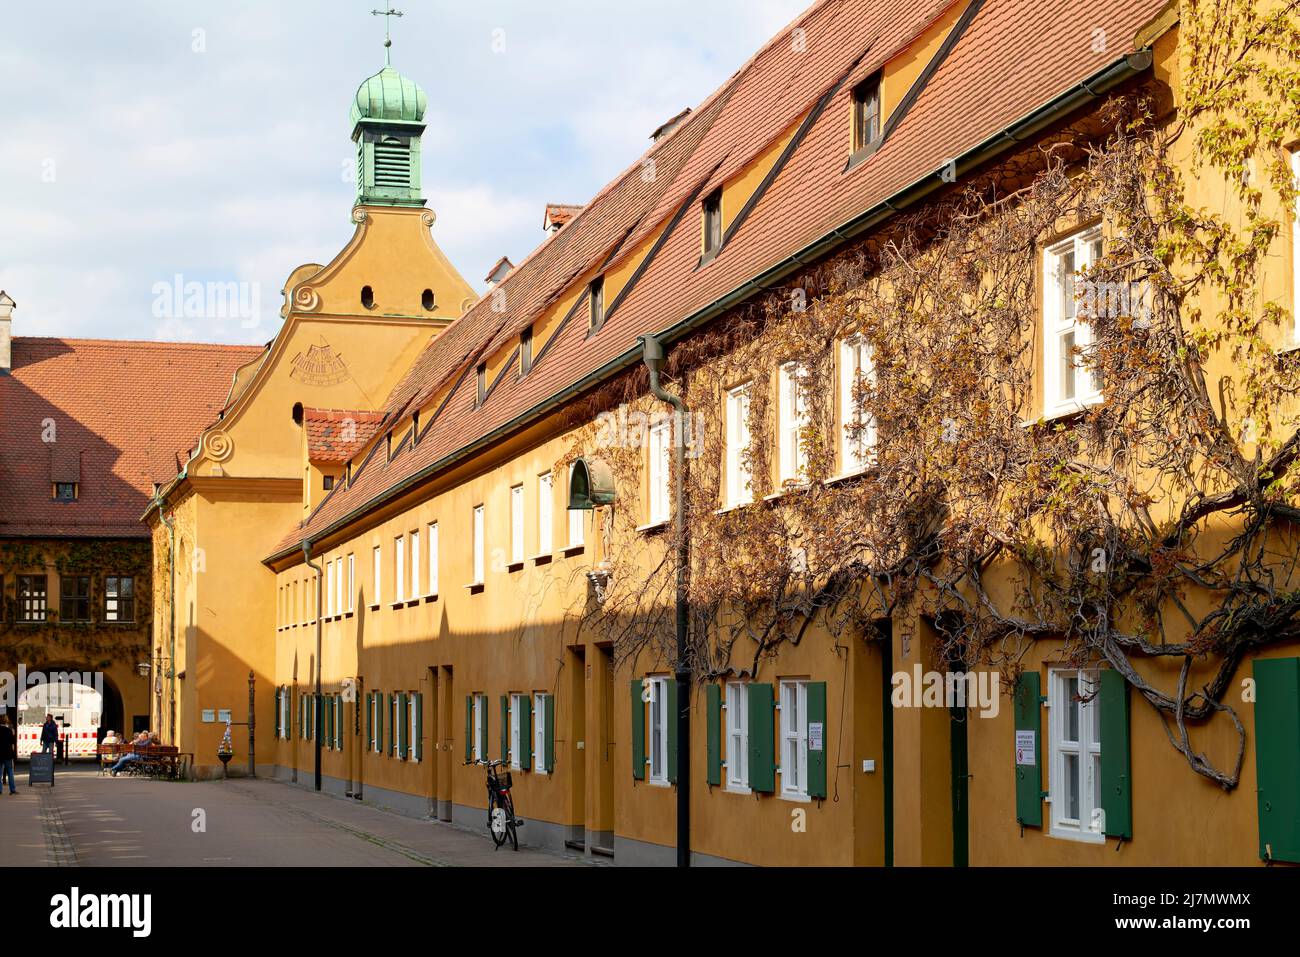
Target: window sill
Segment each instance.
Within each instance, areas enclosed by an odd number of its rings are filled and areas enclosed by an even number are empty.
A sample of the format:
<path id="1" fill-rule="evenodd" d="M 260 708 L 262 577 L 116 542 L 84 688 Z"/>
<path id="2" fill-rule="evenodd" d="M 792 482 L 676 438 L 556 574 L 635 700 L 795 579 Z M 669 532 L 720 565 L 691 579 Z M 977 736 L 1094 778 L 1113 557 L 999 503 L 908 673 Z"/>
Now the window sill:
<path id="1" fill-rule="evenodd" d="M 409 598 L 405 603 L 405 607 L 413 607 L 418 605 L 421 601 L 420 597 Z"/>
<path id="2" fill-rule="evenodd" d="M 725 793 L 747 796 L 752 795 L 753 793 L 752 789 L 746 786 L 727 784 L 723 789 Z"/>
<path id="3" fill-rule="evenodd" d="M 515 573 L 523 570 L 525 563 L 523 559 L 509 563 L 506 567 L 507 573 Z"/>
<path id="4" fill-rule="evenodd" d="M 472 594 L 479 594 L 483 592 L 486 584 L 482 582 L 478 582 L 467 584 L 463 587 L 468 590 Z"/>
<path id="5" fill-rule="evenodd" d="M 1050 422 L 1079 415 L 1100 404 L 1104 401 L 1103 396 L 1099 393 L 1071 401 L 1057 404 L 1045 410 L 1039 418 L 1023 424 L 1033 425 L 1042 422 Z"/>
<path id="6" fill-rule="evenodd" d="M 651 779 L 647 778 L 647 784 L 651 786 L 668 790 L 673 787 L 672 783 L 665 779 Z"/>
<path id="7" fill-rule="evenodd" d="M 719 516 L 743 509 L 754 504 L 754 499 L 746 502 L 740 502 L 729 504 L 716 510 L 714 514 Z"/>
<path id="8" fill-rule="evenodd" d="M 781 800 L 789 801 L 795 803 L 812 803 L 813 798 L 806 794 L 781 792 L 779 796 Z"/>
<path id="9" fill-rule="evenodd" d="M 390 607 L 394 609 L 400 609 L 406 605 L 405 599 L 396 601 L 390 603 Z"/>
<path id="10" fill-rule="evenodd" d="M 437 592 L 424 596 L 423 601 L 426 603 L 434 602 L 438 600 L 439 596 Z"/>
<path id="11" fill-rule="evenodd" d="M 350 610 L 342 617 L 347 618 L 353 618 L 355 613 L 354 610 Z"/>
<path id="12" fill-rule="evenodd" d="M 840 473 L 822 480 L 824 485 L 833 485 L 837 484 L 865 476 L 872 472 L 874 466 L 868 465 L 855 470 Z"/>
<path id="13" fill-rule="evenodd" d="M 566 558 L 572 557 L 583 554 L 585 550 L 585 544 L 573 544 L 566 547 L 562 550 L 562 555 Z"/>
<path id="14" fill-rule="evenodd" d="M 790 494 L 806 491 L 810 488 L 812 483 L 808 481 L 798 482 L 791 480 L 784 480 L 790 484 L 783 484 L 782 489 L 764 496 L 763 501 L 770 502 L 778 500 Z"/>
<path id="15" fill-rule="evenodd" d="M 381 610 L 381 603 L 374 603 L 369 606 L 370 610 L 377 611 Z"/>
<path id="16" fill-rule="evenodd" d="M 859 166 L 877 152 L 882 142 L 882 138 L 878 136 L 865 145 L 852 152 L 850 155 L 843 172 L 848 173 Z"/>
<path id="17" fill-rule="evenodd" d="M 549 552 L 535 555 L 530 558 L 534 565 L 538 566 L 550 563 L 553 559 L 553 555 Z"/>
<path id="18" fill-rule="evenodd" d="M 1050 837 L 1081 843 L 1092 844 L 1105 844 L 1107 838 L 1104 833 L 1078 829 L 1054 823 L 1049 832 Z"/>
<path id="19" fill-rule="evenodd" d="M 643 533 L 648 533 L 661 531 L 667 528 L 670 520 L 666 519 L 655 521 L 636 527 L 635 531 Z"/>

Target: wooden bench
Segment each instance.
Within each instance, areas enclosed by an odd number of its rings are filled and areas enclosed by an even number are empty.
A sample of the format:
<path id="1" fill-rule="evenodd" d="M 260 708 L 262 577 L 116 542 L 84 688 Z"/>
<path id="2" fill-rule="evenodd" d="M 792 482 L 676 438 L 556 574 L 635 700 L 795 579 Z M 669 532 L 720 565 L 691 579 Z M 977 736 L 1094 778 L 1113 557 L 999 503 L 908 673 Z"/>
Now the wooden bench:
<path id="1" fill-rule="evenodd" d="M 176 746 L 160 745 L 133 746 L 129 745 L 107 745 L 106 749 L 112 749 L 114 763 L 126 755 L 135 755 L 138 759 L 127 763 L 122 768 L 120 773 L 170 779 L 178 779 L 184 776 L 187 770 L 190 757 L 189 753 L 181 753 Z"/>
<path id="2" fill-rule="evenodd" d="M 117 761 L 128 746 L 119 743 L 115 744 L 107 744 L 102 741 L 98 745 L 98 756 L 100 772 L 102 774 Z"/>

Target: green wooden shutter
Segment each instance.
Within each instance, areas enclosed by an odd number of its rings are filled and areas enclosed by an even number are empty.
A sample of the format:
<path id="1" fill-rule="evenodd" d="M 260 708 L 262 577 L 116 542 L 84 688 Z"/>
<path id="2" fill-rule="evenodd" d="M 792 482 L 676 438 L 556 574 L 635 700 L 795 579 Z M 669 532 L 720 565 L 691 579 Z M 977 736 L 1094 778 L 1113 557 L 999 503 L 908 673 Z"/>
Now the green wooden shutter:
<path id="1" fill-rule="evenodd" d="M 533 696 L 529 695 L 521 698 L 520 725 L 520 767 L 525 770 L 531 769 L 532 763 L 532 706 Z"/>
<path id="2" fill-rule="evenodd" d="M 408 697 L 407 693 L 398 693 L 397 698 L 397 717 L 396 721 L 397 741 L 397 755 L 400 760 L 406 760 L 409 753 L 409 720 Z"/>
<path id="3" fill-rule="evenodd" d="M 634 780 L 644 780 L 646 772 L 645 741 L 645 705 L 642 699 L 642 680 L 633 678 L 630 683 L 631 697 L 631 745 L 630 750 Z"/>
<path id="4" fill-rule="evenodd" d="M 806 705 L 808 728 L 804 730 L 808 735 L 808 771 L 807 782 L 809 797 L 825 798 L 827 793 L 827 762 L 828 736 L 826 722 L 826 682 L 809 682 L 806 687 Z M 821 748 L 814 750 L 813 725 L 821 724 Z"/>
<path id="5" fill-rule="evenodd" d="M 543 696 L 544 706 L 544 753 L 543 758 L 544 768 L 549 774 L 554 768 L 554 697 L 550 694 Z"/>
<path id="6" fill-rule="evenodd" d="M 331 749 L 335 747 L 336 733 L 336 696 L 332 695 L 327 695 L 324 700 L 327 731 L 325 738 L 325 745 Z"/>
<path id="7" fill-rule="evenodd" d="M 465 699 L 465 732 L 464 739 L 465 763 L 468 764 L 473 760 L 473 695 L 467 695 Z"/>
<path id="8" fill-rule="evenodd" d="M 374 734 L 373 709 L 373 692 L 367 692 L 365 700 L 366 718 L 367 748 L 373 750 Z"/>
<path id="9" fill-rule="evenodd" d="M 747 687 L 749 770 L 749 785 L 753 791 L 768 793 L 775 792 L 774 727 L 774 697 L 772 684 L 767 683 L 749 683 Z"/>
<path id="10" fill-rule="evenodd" d="M 479 750 L 482 760 L 486 762 L 489 758 L 488 744 L 489 738 L 489 734 L 490 714 L 487 708 L 487 697 L 483 694 L 482 724 L 479 730 Z"/>
<path id="11" fill-rule="evenodd" d="M 1300 751 L 1300 658 L 1256 659 L 1252 665 L 1256 688 L 1254 715 L 1260 854 L 1261 859 L 1300 862 L 1300 764 L 1296 761 Z"/>
<path id="12" fill-rule="evenodd" d="M 714 786 L 721 786 L 721 689 L 717 684 L 711 683 L 705 687 L 706 699 L 706 729 L 707 783 Z"/>
<path id="13" fill-rule="evenodd" d="M 500 758 L 505 761 L 509 761 L 510 735 L 509 720 L 510 700 L 508 695 L 501 695 L 500 700 L 501 727 L 500 736 Z"/>
<path id="14" fill-rule="evenodd" d="M 283 691 L 277 687 L 275 695 L 275 736 L 278 740 L 281 736 L 281 702 Z"/>
<path id="15" fill-rule="evenodd" d="M 420 762 L 423 758 L 423 750 L 422 746 L 423 736 L 423 697 L 422 693 L 415 693 L 414 697 L 415 703 L 416 731 L 416 735 L 414 743 L 415 760 Z"/>
<path id="16" fill-rule="evenodd" d="M 1033 732 L 1032 764 L 1022 764 L 1018 759 L 1015 766 L 1016 814 L 1018 823 L 1024 826 L 1042 827 L 1041 736 L 1041 687 L 1040 674 L 1035 671 L 1021 673 L 1016 685 L 1014 704 L 1014 725 L 1017 737 L 1026 732 Z M 1018 755 L 1018 748 L 1013 751 L 1013 760 Z"/>
<path id="17" fill-rule="evenodd" d="M 391 751 L 391 741 L 393 733 L 391 715 L 391 702 L 392 694 L 380 693 L 379 732 L 379 744 L 381 754 L 388 755 Z"/>
<path id="18" fill-rule="evenodd" d="M 677 736 L 679 703 L 678 692 L 678 683 L 674 677 L 669 677 L 664 682 L 667 700 L 666 718 L 668 725 L 666 730 L 667 736 L 668 763 L 667 774 L 669 783 L 676 783 L 678 776 L 678 757 L 679 753 Z"/>
<path id="19" fill-rule="evenodd" d="M 1100 689 L 1099 694 L 1101 733 L 1101 803 L 1104 814 L 1105 835 L 1132 839 L 1130 732 L 1129 684 L 1122 674 L 1110 669 L 1100 671 Z"/>
<path id="20" fill-rule="evenodd" d="M 341 694 L 336 697 L 338 712 L 338 718 L 336 726 L 336 744 L 341 751 L 343 747 L 343 740 L 345 733 L 345 704 Z"/>

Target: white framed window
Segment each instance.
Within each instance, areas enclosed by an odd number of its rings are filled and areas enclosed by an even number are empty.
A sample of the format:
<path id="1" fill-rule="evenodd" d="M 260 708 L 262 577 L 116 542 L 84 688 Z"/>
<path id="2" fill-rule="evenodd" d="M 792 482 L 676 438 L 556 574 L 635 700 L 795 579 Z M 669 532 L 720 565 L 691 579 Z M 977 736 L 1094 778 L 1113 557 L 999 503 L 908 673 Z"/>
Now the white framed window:
<path id="1" fill-rule="evenodd" d="M 403 757 L 399 750 L 399 729 L 404 718 L 400 710 L 401 701 L 398 692 L 390 695 L 390 706 L 389 723 L 392 730 L 391 736 L 390 751 L 391 756 L 399 758 Z"/>
<path id="2" fill-rule="evenodd" d="M 1103 843 L 1105 837 L 1101 819 L 1101 741 L 1100 702 L 1097 697 L 1099 683 L 1095 672 L 1056 669 L 1049 671 L 1049 788 L 1051 831 L 1052 836 Z"/>
<path id="3" fill-rule="evenodd" d="M 372 551 L 373 563 L 373 575 L 372 604 L 377 607 L 381 602 L 381 580 L 382 552 L 380 546 L 374 546 Z"/>
<path id="4" fill-rule="evenodd" d="M 279 702 L 280 708 L 280 721 L 281 739 L 287 740 L 290 736 L 290 720 L 291 694 L 289 689 L 286 686 L 282 691 Z"/>
<path id="5" fill-rule="evenodd" d="M 732 507 L 753 501 L 752 471 L 746 459 L 750 444 L 749 415 L 751 392 L 751 383 L 746 383 L 728 390 L 726 402 L 726 450 L 725 507 Z"/>
<path id="6" fill-rule="evenodd" d="M 648 524 L 657 525 L 668 521 L 670 514 L 670 474 L 669 456 L 672 440 L 671 420 L 665 417 L 655 422 L 650 428 L 648 438 Z"/>
<path id="7" fill-rule="evenodd" d="M 664 784 L 668 783 L 668 712 L 667 677 L 650 677 L 646 681 L 650 688 L 649 713 L 649 746 L 648 750 L 649 780 L 654 783 Z"/>
<path id="8" fill-rule="evenodd" d="M 860 383 L 868 381 L 871 375 L 871 359 L 866 341 L 860 335 L 841 341 L 839 358 L 841 439 L 840 446 L 840 466 L 842 474 L 851 474 L 865 469 L 870 463 L 870 451 L 875 441 L 875 425 L 870 416 L 864 414 L 855 396 Z"/>
<path id="9" fill-rule="evenodd" d="M 395 560 L 394 593 L 394 604 L 404 602 L 404 591 L 406 586 L 405 573 L 405 559 L 406 555 L 405 536 L 399 535 L 394 538 Z"/>
<path id="10" fill-rule="evenodd" d="M 806 403 L 800 393 L 800 382 L 804 374 L 802 367 L 798 362 L 787 362 L 780 367 L 778 375 L 778 450 L 779 484 L 804 481 L 805 457 L 801 434 L 807 423 Z"/>
<path id="11" fill-rule="evenodd" d="M 482 584 L 485 578 L 484 523 L 484 505 L 474 506 L 472 518 L 472 564 L 473 584 Z"/>
<path id="12" fill-rule="evenodd" d="M 523 563 L 525 557 L 524 540 L 524 486 L 520 484 L 511 487 L 510 492 L 511 526 L 511 564 Z"/>
<path id="13" fill-rule="evenodd" d="M 412 692 L 407 695 L 407 712 L 408 731 L 406 743 L 407 749 L 407 759 L 415 762 L 417 753 L 417 739 L 419 732 L 418 721 L 419 697 L 416 693 Z"/>
<path id="14" fill-rule="evenodd" d="M 568 520 L 568 548 L 584 545 L 584 531 L 585 511 L 579 509 L 567 510 Z M 571 465 L 569 469 L 569 477 L 568 488 L 572 488 L 573 474 L 574 467 Z"/>
<path id="15" fill-rule="evenodd" d="M 421 554 L 421 537 L 420 532 L 417 528 L 409 533 L 410 549 L 410 598 L 415 599 L 420 597 L 421 578 L 420 574 Z"/>
<path id="16" fill-rule="evenodd" d="M 438 523 L 428 523 L 427 529 L 428 549 L 428 595 L 435 596 L 439 594 L 439 538 Z"/>
<path id="17" fill-rule="evenodd" d="M 346 608 L 349 613 L 355 611 L 355 555 L 351 553 L 347 557 Z"/>
<path id="18" fill-rule="evenodd" d="M 1083 368 L 1077 349 L 1087 347 L 1091 340 L 1091 330 L 1087 322 L 1078 322 L 1078 273 L 1098 260 L 1102 251 L 1101 227 L 1091 227 L 1050 246 L 1045 250 L 1043 269 L 1044 283 L 1043 320 L 1044 358 L 1044 416 L 1049 417 L 1070 413 L 1101 400 L 1088 369 Z"/>
<path id="19" fill-rule="evenodd" d="M 532 769 L 540 773 L 547 773 L 545 747 L 546 739 L 545 735 L 547 712 L 549 706 L 549 695 L 542 693 L 535 693 L 533 697 L 532 746 Z"/>
<path id="20" fill-rule="evenodd" d="M 338 617 L 343 615 L 346 607 L 345 602 L 345 583 L 344 558 L 341 556 L 335 560 L 336 567 L 335 582 L 335 613 Z"/>
<path id="21" fill-rule="evenodd" d="M 538 555 L 547 555 L 552 552 L 553 522 L 553 479 L 549 471 L 538 476 L 537 480 L 538 496 Z"/>
<path id="22" fill-rule="evenodd" d="M 488 757 L 484 750 L 484 743 L 486 739 L 487 703 L 487 695 L 477 694 L 473 696 L 473 731 L 472 754 L 475 762 L 486 761 Z"/>
<path id="23" fill-rule="evenodd" d="M 729 682 L 726 686 L 726 785 L 728 789 L 747 793 L 750 791 L 748 775 L 748 687 L 742 682 Z"/>
<path id="24" fill-rule="evenodd" d="M 373 692 L 371 697 L 370 706 L 371 711 L 370 720 L 370 751 L 377 753 L 381 752 L 382 734 L 382 709 L 383 695 L 378 692 Z"/>
<path id="25" fill-rule="evenodd" d="M 792 680 L 780 682 L 780 731 L 781 751 L 780 766 L 782 795 L 786 797 L 805 798 L 808 794 L 807 688 L 807 681 Z"/>
<path id="26" fill-rule="evenodd" d="M 509 700 L 509 756 L 510 766 L 517 770 L 521 769 L 521 761 L 524 743 L 521 736 L 522 728 L 521 718 L 523 709 L 529 707 L 529 696 L 511 693 Z"/>
<path id="27" fill-rule="evenodd" d="M 326 578 L 325 601 L 326 605 L 325 614 L 327 618 L 333 615 L 336 570 L 334 560 L 330 560 L 325 563 L 326 573 Z"/>

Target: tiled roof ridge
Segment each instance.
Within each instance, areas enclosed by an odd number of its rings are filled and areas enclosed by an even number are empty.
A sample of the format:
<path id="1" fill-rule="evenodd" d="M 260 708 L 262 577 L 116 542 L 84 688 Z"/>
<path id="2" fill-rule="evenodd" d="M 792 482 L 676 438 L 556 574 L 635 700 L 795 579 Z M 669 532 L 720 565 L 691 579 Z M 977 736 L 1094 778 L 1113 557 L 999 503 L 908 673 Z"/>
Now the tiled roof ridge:
<path id="1" fill-rule="evenodd" d="M 259 353 L 265 350 L 265 345 L 207 342 L 199 342 L 97 337 L 31 336 L 13 336 L 12 343 L 58 343 L 115 346 L 145 346 L 153 348 L 172 348 L 215 349 L 225 351 L 247 351 L 251 354 Z"/>

